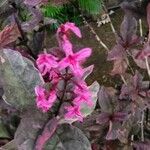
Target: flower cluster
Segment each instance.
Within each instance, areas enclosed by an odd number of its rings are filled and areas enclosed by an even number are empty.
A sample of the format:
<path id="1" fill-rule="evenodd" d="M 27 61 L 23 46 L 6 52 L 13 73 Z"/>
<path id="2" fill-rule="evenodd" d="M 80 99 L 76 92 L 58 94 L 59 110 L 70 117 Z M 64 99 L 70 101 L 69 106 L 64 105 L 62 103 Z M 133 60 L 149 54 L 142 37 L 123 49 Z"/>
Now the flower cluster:
<path id="1" fill-rule="evenodd" d="M 38 68 L 43 76 L 48 76 L 49 81 L 51 85 L 51 87 L 49 91 L 38 85 L 35 89 L 37 107 L 41 109 L 42 109 L 43 112 L 47 112 L 53 105 L 56 101 L 57 99 L 64 102 L 67 102 L 67 104 L 70 104 L 65 106 L 65 118 L 70 119 L 76 119 L 81 121 L 83 120 L 83 116 L 81 112 L 81 107 L 82 103 L 86 103 L 90 108 L 93 104 L 91 100 L 91 94 L 88 87 L 86 83 L 83 79 L 86 68 L 85 69 L 82 67 L 82 63 L 91 55 L 91 49 L 89 48 L 85 48 L 75 53 L 73 52 L 73 48 L 72 44 L 69 39 L 70 33 L 71 32 L 72 32 L 81 39 L 81 33 L 78 27 L 76 27 L 74 23 L 71 23 L 67 22 L 67 23 L 60 26 L 57 32 L 57 37 L 59 44 L 59 51 L 60 51 L 64 53 L 64 57 L 60 57 L 52 54 L 53 53 L 47 54 L 40 54 L 38 57 L 37 61 L 36 61 Z M 63 88 L 60 88 L 60 84 L 62 87 L 62 82 L 63 84 Z"/>

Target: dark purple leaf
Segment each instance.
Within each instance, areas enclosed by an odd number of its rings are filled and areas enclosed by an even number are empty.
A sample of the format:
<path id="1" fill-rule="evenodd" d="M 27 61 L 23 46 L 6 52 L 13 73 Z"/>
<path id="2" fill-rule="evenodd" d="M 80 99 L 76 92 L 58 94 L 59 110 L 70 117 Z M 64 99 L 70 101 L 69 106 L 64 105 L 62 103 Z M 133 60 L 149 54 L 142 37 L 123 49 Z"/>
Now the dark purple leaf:
<path id="1" fill-rule="evenodd" d="M 100 124 L 104 124 L 109 123 L 110 117 L 111 114 L 107 113 L 103 113 L 103 112 L 97 117 L 96 122 L 96 123 Z"/>
<path id="2" fill-rule="evenodd" d="M 127 99 L 132 98 L 133 94 L 135 96 L 137 93 L 138 95 L 138 89 L 142 82 L 141 80 L 141 76 L 136 70 L 136 74 L 135 75 L 130 77 L 128 80 L 128 85 L 123 84 L 121 90 L 120 99 Z M 140 82 L 139 80 L 140 78 Z"/>
<path id="3" fill-rule="evenodd" d="M 4 95 L 6 95 L 2 98 L 6 101 L 5 102 L 12 106 L 16 107 L 18 109 L 27 108 L 30 106 L 35 104 L 35 96 L 34 92 L 35 86 L 39 85 L 43 85 L 44 83 L 40 73 L 39 72 L 35 67 L 32 61 L 22 56 L 19 52 L 9 49 L 1 49 L 0 53 L 0 57 L 3 59 L 1 64 L 1 60 L 0 62 L 0 75 L 2 79 L 3 83 Z"/>
<path id="4" fill-rule="evenodd" d="M 41 13 L 39 9 L 30 7 L 28 7 L 30 12 L 31 12 L 32 17 L 29 21 L 22 23 L 22 28 L 25 32 L 29 32 L 33 30 L 33 29 L 39 25 L 39 24 L 43 19 L 42 13 Z"/>
<path id="5" fill-rule="evenodd" d="M 135 142 L 133 143 L 133 147 L 137 150 L 149 150 L 150 148 L 150 141 L 145 141 L 147 142 Z"/>
<path id="6" fill-rule="evenodd" d="M 48 0 L 24 0 L 24 2 L 26 5 L 35 6 L 42 4 L 44 4 L 48 2 Z"/>
<path id="7" fill-rule="evenodd" d="M 127 86 L 124 84 L 123 84 L 121 89 L 121 93 L 119 97 L 121 99 L 129 99 L 129 91 L 133 90 L 127 87 L 129 86 Z"/>
<path id="8" fill-rule="evenodd" d="M 124 47 L 128 47 L 129 46 L 137 40 L 134 40 L 138 38 L 136 37 L 135 39 L 137 28 L 137 22 L 135 18 L 131 15 L 126 15 L 125 14 L 124 19 L 121 25 L 120 30 L 120 34 L 122 38 L 123 44 L 124 42 Z"/>
<path id="9" fill-rule="evenodd" d="M 42 31 L 40 32 L 34 32 L 32 42 L 31 40 L 31 45 L 33 53 L 37 56 L 39 53 L 40 52 L 43 50 L 43 44 L 45 36 L 44 37 L 45 33 L 46 32 Z"/>
<path id="10" fill-rule="evenodd" d="M 125 73 L 128 66 L 125 60 L 123 59 L 118 59 L 114 61 L 113 71 L 112 69 L 111 74 L 112 75 L 117 75 L 115 74 L 121 75 Z"/>
<path id="11" fill-rule="evenodd" d="M 83 77 L 84 81 L 93 71 L 94 67 L 94 65 L 92 65 L 86 68 L 84 68 L 84 73 Z"/>
<path id="12" fill-rule="evenodd" d="M 133 50 L 132 53 L 133 58 L 138 67 L 143 68 L 141 69 L 146 69 L 147 68 L 146 65 L 145 60 L 141 59 L 138 58 L 142 52 L 141 50 Z"/>
<path id="13" fill-rule="evenodd" d="M 108 92 L 105 87 L 101 87 L 99 93 L 98 97 L 99 95 L 98 101 L 101 108 L 101 110 L 102 112 L 111 113 L 113 112 L 112 100 L 110 94 L 109 96 Z"/>
<path id="14" fill-rule="evenodd" d="M 56 6 L 61 5 L 68 3 L 69 3 L 69 0 L 51 0 L 50 2 L 51 4 Z"/>
<path id="15" fill-rule="evenodd" d="M 57 128 L 57 130 L 53 136 L 52 139 L 49 140 L 43 150 L 91 150 L 91 146 L 90 143 L 87 138 L 82 131 L 78 128 L 69 124 L 63 124 Z"/>
<path id="16" fill-rule="evenodd" d="M 45 126 L 42 132 L 38 137 L 35 144 L 35 148 L 33 149 L 37 150 L 41 150 L 44 149 L 44 146 L 48 140 L 50 140 L 53 135 L 55 132 L 57 128 L 58 124 L 58 119 L 56 118 L 54 118 L 50 120 Z"/>
<path id="17" fill-rule="evenodd" d="M 148 42 L 144 47 L 143 50 L 140 51 L 136 56 L 137 59 L 141 59 L 144 60 L 146 56 L 147 57 L 150 57 L 150 46 Z"/>
<path id="18" fill-rule="evenodd" d="M 136 69 L 135 75 L 133 77 L 133 85 L 136 89 L 140 89 L 142 87 L 143 77 Z"/>
<path id="19" fill-rule="evenodd" d="M 121 122 L 125 120 L 127 116 L 127 113 L 123 112 L 116 112 L 112 113 L 111 114 L 109 113 L 102 113 L 97 117 L 96 121 L 98 124 L 102 124 L 109 123 L 109 121 L 114 122 Z"/>
<path id="20" fill-rule="evenodd" d="M 18 37 L 20 37 L 20 33 L 16 24 L 11 24 L 13 25 L 6 26 L 0 33 L 0 48 L 1 48 L 17 40 Z"/>
<path id="21" fill-rule="evenodd" d="M 121 122 L 125 120 L 127 116 L 127 113 L 123 112 L 115 112 L 113 115 L 113 121 L 116 122 Z"/>
<path id="22" fill-rule="evenodd" d="M 123 129 L 118 129 L 117 134 L 118 132 L 118 138 L 121 143 L 127 144 L 128 142 L 129 131 L 125 128 Z"/>
<path id="23" fill-rule="evenodd" d="M 114 60 L 120 59 L 125 57 L 126 53 L 125 52 L 125 48 L 123 47 L 119 44 L 115 45 L 114 47 L 108 54 L 107 60 L 109 61 Z"/>
<path id="24" fill-rule="evenodd" d="M 35 108 L 33 107 L 32 107 L 27 110 L 29 111 L 24 112 L 24 114 L 20 117 L 22 117 L 21 121 L 18 127 L 16 132 L 15 133 L 14 139 L 17 146 L 17 149 L 22 150 L 33 150 L 36 138 L 38 137 L 39 131 L 41 131 L 45 124 L 45 123 L 48 119 L 48 115 L 41 112 Z"/>
<path id="25" fill-rule="evenodd" d="M 118 138 L 118 130 L 120 126 L 120 124 L 114 122 L 113 124 L 110 120 L 109 129 L 109 130 L 106 136 L 106 140 L 114 140 Z"/>
<path id="26" fill-rule="evenodd" d="M 125 14 L 129 14 L 134 16 L 134 17 L 138 19 L 141 17 L 141 13 L 140 15 L 138 8 L 139 10 L 139 7 L 137 7 L 135 0 L 131 1 L 133 0 L 125 1 L 123 0 L 123 1 L 120 6 L 122 6 L 120 7 L 124 10 Z"/>

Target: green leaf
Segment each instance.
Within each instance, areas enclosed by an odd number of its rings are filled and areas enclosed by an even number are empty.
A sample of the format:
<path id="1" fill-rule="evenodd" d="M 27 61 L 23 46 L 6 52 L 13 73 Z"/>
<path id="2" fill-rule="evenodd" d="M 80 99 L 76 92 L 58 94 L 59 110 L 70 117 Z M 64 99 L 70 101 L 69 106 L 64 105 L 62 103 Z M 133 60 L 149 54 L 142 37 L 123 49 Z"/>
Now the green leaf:
<path id="1" fill-rule="evenodd" d="M 78 0 L 79 4 L 79 5 L 81 8 L 81 9 L 86 11 L 91 14 L 99 14 L 102 9 L 102 0 Z"/>
<path id="2" fill-rule="evenodd" d="M 37 69 L 35 68 L 33 63 L 28 59 L 22 56 L 19 52 L 11 50 L 12 49 L 2 49 L 0 52 L 0 56 L 1 60 L 0 65 L 0 76 L 1 76 L 3 80 L 3 84 L 4 92 L 3 99 L 9 104 L 17 108 L 26 108 L 29 106 L 34 104 L 35 102 L 34 98 L 35 100 L 34 90 L 35 86 L 43 84 L 44 81 L 43 80 Z"/>
<path id="3" fill-rule="evenodd" d="M 52 18 L 59 14 L 60 14 L 60 13 L 62 9 L 63 8 L 59 6 L 58 8 L 58 6 L 46 5 L 44 7 L 43 5 L 42 11 L 46 17 L 52 17 Z"/>
<path id="4" fill-rule="evenodd" d="M 90 92 L 91 90 L 92 98 L 93 105 L 94 106 L 90 107 L 86 104 L 83 104 L 81 107 L 81 111 L 84 117 L 85 117 L 91 114 L 94 110 L 97 102 L 99 89 L 100 87 L 97 81 L 95 81 L 90 87 L 89 85 Z"/>
<path id="5" fill-rule="evenodd" d="M 54 135 L 49 141 L 45 147 L 44 150 L 91 150 L 91 146 L 90 143 L 87 138 L 83 133 L 81 130 L 76 127 L 72 126 L 68 124 L 64 124 L 59 127 Z"/>

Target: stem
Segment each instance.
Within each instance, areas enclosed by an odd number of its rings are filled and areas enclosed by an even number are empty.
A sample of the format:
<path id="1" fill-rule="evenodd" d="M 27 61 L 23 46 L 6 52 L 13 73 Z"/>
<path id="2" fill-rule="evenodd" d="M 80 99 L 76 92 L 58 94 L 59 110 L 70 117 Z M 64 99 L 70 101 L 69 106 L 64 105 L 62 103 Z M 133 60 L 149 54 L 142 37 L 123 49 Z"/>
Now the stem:
<path id="1" fill-rule="evenodd" d="M 144 111 L 142 111 L 141 126 L 141 141 L 144 142 Z"/>
<path id="2" fill-rule="evenodd" d="M 59 114 L 60 109 L 64 101 L 64 99 L 63 101 L 67 88 L 68 79 L 64 80 L 65 82 L 64 86 L 64 90 L 61 98 L 60 97 L 60 102 L 57 110 L 55 114 L 55 116 L 58 116 Z M 66 76 L 68 74 L 68 70 L 66 68 Z"/>
<path id="3" fill-rule="evenodd" d="M 22 29 L 21 25 L 16 15 L 14 13 L 14 18 L 16 23 L 21 36 L 23 44 L 27 49 L 27 51 L 35 60 L 36 58 L 36 57 L 33 53 L 31 49 L 28 45 L 27 42 L 28 40 L 23 30 Z"/>
<path id="4" fill-rule="evenodd" d="M 145 57 L 145 60 L 147 71 L 150 78 L 150 65 L 149 67 L 148 57 Z"/>

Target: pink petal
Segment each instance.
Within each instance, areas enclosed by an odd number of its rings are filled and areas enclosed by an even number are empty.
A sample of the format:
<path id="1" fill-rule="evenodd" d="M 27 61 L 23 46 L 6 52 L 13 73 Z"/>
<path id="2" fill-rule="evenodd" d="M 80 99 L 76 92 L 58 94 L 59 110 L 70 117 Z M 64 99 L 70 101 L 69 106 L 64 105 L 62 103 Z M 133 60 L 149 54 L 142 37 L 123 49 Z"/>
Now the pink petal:
<path id="1" fill-rule="evenodd" d="M 80 61 L 85 60 L 85 58 L 89 57 L 91 54 L 92 50 L 89 48 L 85 48 L 81 50 L 75 54 L 77 60 Z"/>
<path id="2" fill-rule="evenodd" d="M 52 69 L 50 68 L 57 68 L 58 64 L 57 59 L 58 61 L 58 58 L 50 54 L 40 54 L 38 57 L 37 61 L 36 62 L 37 65 L 39 69 L 42 74 L 43 75 L 44 75 Z"/>
<path id="3" fill-rule="evenodd" d="M 47 112 L 53 105 L 53 104 L 56 100 L 57 96 L 56 98 L 56 91 L 52 90 L 53 91 L 50 91 L 48 100 L 45 98 L 47 97 L 46 94 L 46 90 L 43 88 L 39 86 L 38 85 L 35 89 L 36 99 L 36 104 L 39 109 L 42 109 L 43 112 Z"/>
<path id="4" fill-rule="evenodd" d="M 48 100 L 48 102 L 52 104 L 56 101 L 57 97 L 56 95 L 56 91 L 52 90 L 50 93 Z"/>
<path id="5" fill-rule="evenodd" d="M 85 99 L 84 97 L 80 96 L 78 96 L 78 97 L 74 99 L 73 103 L 76 105 L 80 106 L 82 103 L 85 103 L 90 107 L 94 106 L 93 105 L 92 101 L 90 100 L 92 99 Z"/>
<path id="6" fill-rule="evenodd" d="M 80 111 L 80 106 L 68 106 L 70 107 L 66 107 L 67 113 L 65 114 L 65 118 L 70 119 L 77 119 L 81 121 L 83 121 L 83 119 L 82 115 Z"/>
<path id="7" fill-rule="evenodd" d="M 64 58 L 64 59 L 60 61 L 58 67 L 60 70 L 64 69 L 69 66 L 68 61 L 67 62 L 68 58 Z"/>
<path id="8" fill-rule="evenodd" d="M 37 96 L 41 95 L 45 95 L 44 94 L 45 89 L 44 89 L 40 86 L 36 86 L 35 89 L 35 93 Z"/>
<path id="9" fill-rule="evenodd" d="M 74 33 L 80 38 L 82 37 L 80 30 L 77 26 L 76 27 L 74 23 L 66 22 L 68 23 L 64 24 L 65 28 L 68 29 L 69 29 Z"/>
<path id="10" fill-rule="evenodd" d="M 62 47 L 65 52 L 66 56 L 73 54 L 72 47 L 72 46 L 71 42 L 67 39 L 63 38 L 62 45 Z"/>

